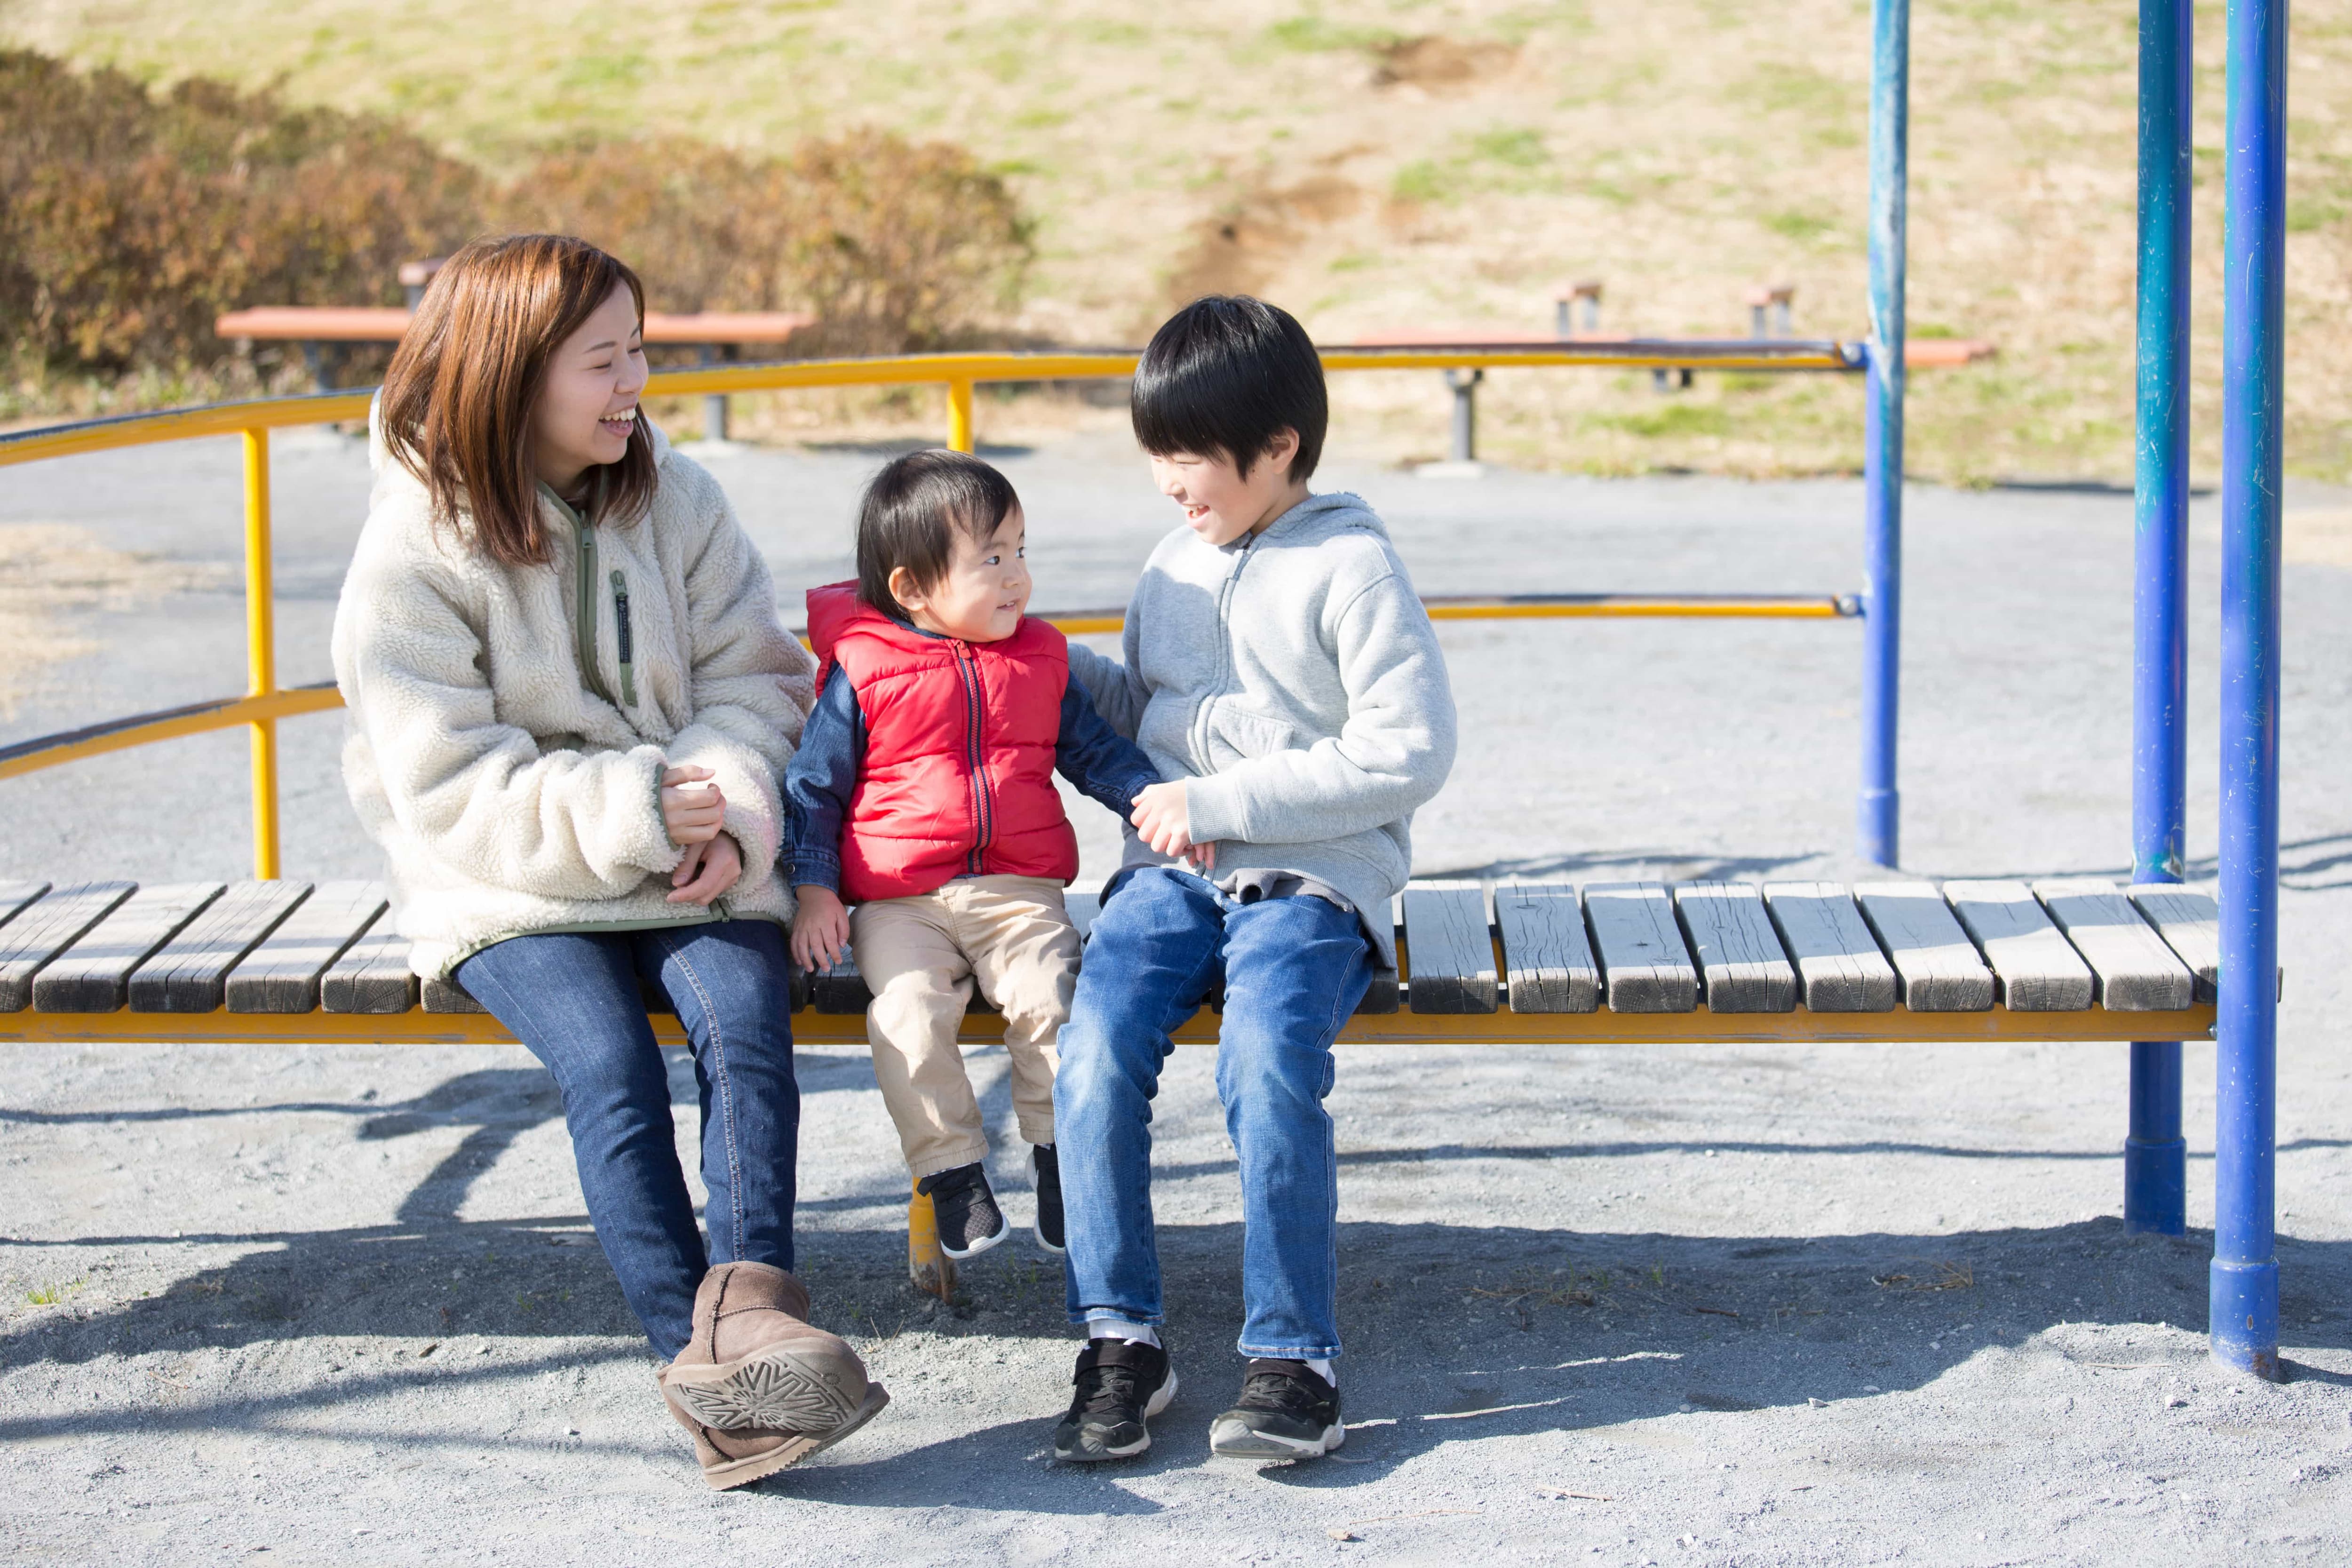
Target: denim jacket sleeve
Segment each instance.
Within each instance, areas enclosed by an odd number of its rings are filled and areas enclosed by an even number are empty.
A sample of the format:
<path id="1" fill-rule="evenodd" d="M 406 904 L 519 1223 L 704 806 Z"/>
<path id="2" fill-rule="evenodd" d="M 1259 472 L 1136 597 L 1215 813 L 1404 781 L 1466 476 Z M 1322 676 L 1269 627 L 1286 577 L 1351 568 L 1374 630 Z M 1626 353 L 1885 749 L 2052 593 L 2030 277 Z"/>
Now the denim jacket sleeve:
<path id="1" fill-rule="evenodd" d="M 816 885 L 838 892 L 841 876 L 840 837 L 867 743 L 866 730 L 855 690 L 846 674 L 837 667 L 830 670 L 807 718 L 799 745 L 787 768 L 782 790 L 790 825 L 791 881 L 793 886 Z"/>
<path id="2" fill-rule="evenodd" d="M 1157 769 L 1135 743 L 1119 733 L 1098 710 L 1086 684 L 1074 668 L 1068 678 L 1061 707 L 1056 759 L 1058 771 L 1079 791 L 1110 809 L 1124 822 L 1129 817 L 1136 794 L 1160 782 Z"/>

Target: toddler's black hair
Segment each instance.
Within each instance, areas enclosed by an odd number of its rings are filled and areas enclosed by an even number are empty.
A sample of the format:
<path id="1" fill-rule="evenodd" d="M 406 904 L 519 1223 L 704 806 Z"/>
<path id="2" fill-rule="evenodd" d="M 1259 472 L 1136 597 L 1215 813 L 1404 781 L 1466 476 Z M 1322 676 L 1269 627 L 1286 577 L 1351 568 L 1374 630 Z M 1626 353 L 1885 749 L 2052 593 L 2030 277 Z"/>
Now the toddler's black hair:
<path id="1" fill-rule="evenodd" d="M 1152 455 L 1181 453 L 1230 458 L 1244 477 L 1281 429 L 1295 430 L 1299 445 L 1286 475 L 1293 482 L 1309 478 L 1318 463 L 1328 424 L 1328 397 L 1319 357 L 1305 331 L 1290 314 L 1275 306 L 1247 296 L 1209 296 L 1184 307 L 1158 329 L 1142 356 L 1132 384 L 1131 420 L 1139 444 Z"/>
<path id="2" fill-rule="evenodd" d="M 952 530 L 959 528 L 976 542 L 987 542 L 1019 504 L 1015 489 L 999 471 L 972 455 L 946 449 L 929 449 L 903 455 L 885 467 L 869 484 L 861 501 L 856 543 L 859 598 L 872 607 L 902 621 L 907 614 L 888 588 L 893 569 L 903 567 L 925 591 L 940 581 L 953 560 Z"/>

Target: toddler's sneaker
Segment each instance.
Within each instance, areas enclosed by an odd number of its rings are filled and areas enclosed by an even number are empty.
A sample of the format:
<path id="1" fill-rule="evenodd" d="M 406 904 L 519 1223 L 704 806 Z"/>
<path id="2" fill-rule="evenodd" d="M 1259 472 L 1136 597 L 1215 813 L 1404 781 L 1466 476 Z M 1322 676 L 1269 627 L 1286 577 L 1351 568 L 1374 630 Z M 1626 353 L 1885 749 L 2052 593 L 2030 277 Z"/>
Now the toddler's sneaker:
<path id="1" fill-rule="evenodd" d="M 1091 1339 L 1077 1358 L 1073 1403 L 1053 1434 L 1054 1457 L 1066 1462 L 1091 1462 L 1132 1457 L 1147 1450 L 1151 1443 L 1145 1421 L 1162 1413 L 1178 1390 L 1178 1382 L 1164 1347 L 1114 1338 Z"/>
<path id="2" fill-rule="evenodd" d="M 919 1181 L 917 1192 L 932 1198 L 941 1249 L 948 1258 L 960 1260 L 985 1252 L 1010 1236 L 1011 1224 L 997 1204 L 982 1164 L 976 1163 L 934 1173 Z"/>
<path id="3" fill-rule="evenodd" d="M 1297 1458 L 1319 1457 L 1339 1447 L 1344 1440 L 1339 1390 L 1299 1360 L 1253 1359 L 1248 1363 L 1243 1392 L 1235 1405 L 1214 1418 L 1211 1429 L 1211 1450 L 1220 1456 L 1262 1458 Z"/>
<path id="4" fill-rule="evenodd" d="M 1047 1254 L 1061 1256 L 1065 1251 L 1064 1212 L 1055 1147 L 1050 1144 L 1030 1146 L 1029 1169 L 1036 1203 L 1034 1236 L 1037 1246 Z"/>

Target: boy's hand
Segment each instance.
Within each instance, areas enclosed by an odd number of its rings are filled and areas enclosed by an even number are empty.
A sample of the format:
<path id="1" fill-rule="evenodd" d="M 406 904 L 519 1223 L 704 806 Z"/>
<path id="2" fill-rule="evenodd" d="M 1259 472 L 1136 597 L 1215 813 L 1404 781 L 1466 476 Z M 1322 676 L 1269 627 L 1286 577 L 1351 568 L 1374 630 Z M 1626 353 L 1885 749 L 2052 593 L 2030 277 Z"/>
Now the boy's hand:
<path id="1" fill-rule="evenodd" d="M 849 921 L 845 909 L 835 890 L 814 883 L 796 887 L 798 903 L 789 943 L 793 959 L 805 973 L 821 973 L 837 963 L 849 941 Z"/>
<path id="2" fill-rule="evenodd" d="M 1144 841 L 1157 853 L 1169 856 L 1183 855 L 1193 847 L 1189 829 L 1189 811 L 1183 781 L 1153 784 L 1136 795 L 1130 818 Z"/>
<path id="3" fill-rule="evenodd" d="M 1216 845 L 1214 841 L 1193 844 L 1186 853 L 1188 858 L 1202 874 L 1206 875 L 1213 872 L 1216 861 Z"/>
<path id="4" fill-rule="evenodd" d="M 674 891 L 667 896 L 667 902 L 706 905 L 723 894 L 740 879 L 742 865 L 740 849 L 732 837 L 721 832 L 705 843 L 689 845 L 672 878 Z"/>
<path id="5" fill-rule="evenodd" d="M 714 776 L 710 769 L 690 766 L 667 768 L 661 780 L 660 799 L 666 828 L 672 842 L 684 846 L 708 844 L 719 835 L 723 821 L 725 803 L 722 792 L 715 783 L 693 788 Z"/>

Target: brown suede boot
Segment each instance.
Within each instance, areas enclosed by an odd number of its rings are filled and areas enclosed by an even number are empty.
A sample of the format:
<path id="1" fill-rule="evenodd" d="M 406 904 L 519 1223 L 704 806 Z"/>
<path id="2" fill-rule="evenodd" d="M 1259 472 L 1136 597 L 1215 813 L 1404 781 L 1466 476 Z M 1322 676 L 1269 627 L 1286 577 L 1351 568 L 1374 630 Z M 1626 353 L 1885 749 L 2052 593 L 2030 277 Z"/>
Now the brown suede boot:
<path id="1" fill-rule="evenodd" d="M 740 1486 L 793 1464 L 858 1429 L 887 1403 L 887 1392 L 868 1378 L 860 1359 L 845 1341 L 807 1323 L 807 1291 L 791 1273 L 762 1263 L 737 1262 L 710 1268 L 698 1290 L 690 1344 L 658 1375 L 662 1392 L 674 1418 L 692 1435 L 707 1483 L 717 1490 Z"/>

